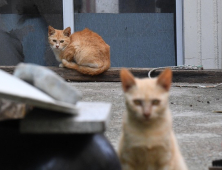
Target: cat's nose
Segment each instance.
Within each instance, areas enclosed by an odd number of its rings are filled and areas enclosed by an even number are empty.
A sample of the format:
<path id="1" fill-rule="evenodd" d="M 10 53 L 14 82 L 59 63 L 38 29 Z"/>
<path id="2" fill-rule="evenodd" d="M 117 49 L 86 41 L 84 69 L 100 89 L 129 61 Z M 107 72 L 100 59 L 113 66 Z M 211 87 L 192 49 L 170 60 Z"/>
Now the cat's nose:
<path id="1" fill-rule="evenodd" d="M 151 114 L 148 112 L 144 113 L 143 112 L 143 116 L 147 119 L 149 119 Z"/>
<path id="2" fill-rule="evenodd" d="M 56 48 L 59 48 L 59 45 L 56 45 Z"/>

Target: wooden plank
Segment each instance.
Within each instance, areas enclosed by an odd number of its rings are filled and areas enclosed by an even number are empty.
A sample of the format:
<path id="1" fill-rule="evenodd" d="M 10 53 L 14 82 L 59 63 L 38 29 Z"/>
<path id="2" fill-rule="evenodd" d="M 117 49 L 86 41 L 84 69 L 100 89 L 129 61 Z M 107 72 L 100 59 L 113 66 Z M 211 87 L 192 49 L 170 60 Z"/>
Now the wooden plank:
<path id="1" fill-rule="evenodd" d="M 50 69 L 54 71 L 62 77 L 67 80 L 73 81 L 77 81 L 94 82 L 119 82 L 120 80 L 119 74 L 120 70 L 120 68 L 111 68 L 107 71 L 102 74 L 95 76 L 90 76 L 81 74 L 75 71 L 69 69 L 61 68 L 50 67 Z M 148 74 L 148 72 L 150 69 L 143 68 L 139 69 L 135 68 L 129 68 L 129 69 L 135 76 L 140 77 L 146 77 Z"/>
<path id="2" fill-rule="evenodd" d="M 209 170 L 222 170 L 222 167 L 220 166 L 216 167 L 209 167 Z"/>
<path id="3" fill-rule="evenodd" d="M 119 72 L 121 68 L 111 68 L 106 72 L 105 72 L 102 74 L 95 76 L 84 75 L 74 70 L 69 69 L 65 68 L 53 67 L 46 67 L 55 72 L 66 80 L 68 81 L 72 81 L 89 82 L 119 82 L 120 80 L 119 76 Z M 140 77 L 146 77 L 148 74 L 149 68 L 129 68 L 129 69 L 135 76 Z M 0 66 L 0 70 L 1 69 L 11 74 L 12 74 L 15 68 L 15 66 Z"/>
<path id="4" fill-rule="evenodd" d="M 107 71 L 100 75 L 96 76 L 90 76 L 81 74 L 74 70 L 72 70 L 65 68 L 51 67 L 47 67 L 50 69 L 55 72 L 66 80 L 68 81 L 83 82 L 118 82 L 120 81 L 119 72 L 121 68 L 111 68 Z M 177 82 L 196 83 L 222 83 L 222 70 L 173 70 L 173 82 Z M 152 69 L 150 68 L 128 68 L 133 74 L 133 75 L 137 77 L 142 78 L 148 77 L 148 72 Z M 1 69 L 11 74 L 12 74 L 15 68 L 15 66 L 0 66 L 0 70 Z M 152 72 L 151 76 L 154 77 L 158 75 L 162 70 L 159 70 Z"/>

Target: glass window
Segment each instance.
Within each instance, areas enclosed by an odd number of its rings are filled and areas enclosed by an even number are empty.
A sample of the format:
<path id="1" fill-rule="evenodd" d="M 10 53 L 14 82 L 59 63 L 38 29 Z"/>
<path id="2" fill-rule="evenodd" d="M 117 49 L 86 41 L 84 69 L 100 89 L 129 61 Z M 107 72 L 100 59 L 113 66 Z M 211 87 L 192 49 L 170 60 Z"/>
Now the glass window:
<path id="1" fill-rule="evenodd" d="M 172 66 L 176 65 L 176 9 L 175 0 L 97 0 L 75 0 L 74 3 L 75 10 L 74 25 L 75 31 L 79 31 L 87 27 L 101 35 L 111 48 L 111 67 L 149 67 Z"/>
<path id="2" fill-rule="evenodd" d="M 75 31 L 83 30 L 86 27 L 102 36 L 105 41 L 111 46 L 111 67 L 155 67 L 176 65 L 176 13 L 175 0 L 87 0 L 74 0 L 74 27 Z M 63 6 L 64 0 L 3 0 L 0 4 L 0 65 L 15 65 L 20 62 L 25 62 L 34 63 L 47 66 L 59 66 L 48 44 L 47 37 L 47 27 L 50 25 L 58 29 L 63 29 L 63 22 L 64 14 Z"/>
<path id="3" fill-rule="evenodd" d="M 58 65 L 58 64 L 48 44 L 47 37 L 47 29 L 48 25 L 52 25 L 54 27 L 58 29 L 63 29 L 63 17 L 62 0 L 4 0 L 0 2 L 0 45 L 0 65 L 15 65 L 21 62 L 35 63 L 42 65 Z"/>

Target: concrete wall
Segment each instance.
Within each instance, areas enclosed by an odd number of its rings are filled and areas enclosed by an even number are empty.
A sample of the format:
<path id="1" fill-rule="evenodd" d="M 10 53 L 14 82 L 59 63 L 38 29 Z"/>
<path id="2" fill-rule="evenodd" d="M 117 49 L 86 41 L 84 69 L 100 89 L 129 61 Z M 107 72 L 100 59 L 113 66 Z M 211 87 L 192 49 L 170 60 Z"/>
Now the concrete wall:
<path id="1" fill-rule="evenodd" d="M 184 48 L 185 64 L 194 65 L 202 65 L 206 69 L 222 69 L 222 0 L 184 0 L 183 2 L 184 34 Z"/>

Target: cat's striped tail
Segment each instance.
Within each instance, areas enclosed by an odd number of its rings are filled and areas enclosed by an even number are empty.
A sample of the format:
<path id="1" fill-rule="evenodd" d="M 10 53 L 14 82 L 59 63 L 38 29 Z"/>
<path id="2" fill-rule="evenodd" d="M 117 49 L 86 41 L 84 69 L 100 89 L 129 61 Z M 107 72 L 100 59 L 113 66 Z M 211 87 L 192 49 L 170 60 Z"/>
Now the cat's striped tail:
<path id="1" fill-rule="evenodd" d="M 110 68 L 110 64 L 105 64 L 101 67 L 96 68 L 87 66 L 82 66 L 77 64 L 73 62 L 68 62 L 67 60 L 63 59 L 62 58 L 62 63 L 65 67 L 76 70 L 77 71 L 83 74 L 90 75 L 92 76 L 100 74 L 106 71 Z"/>

